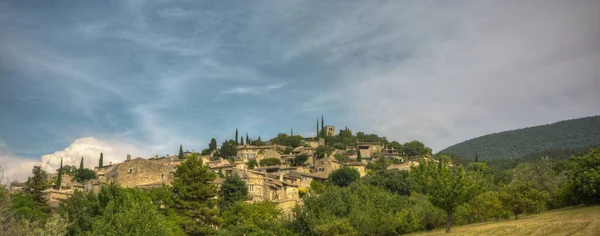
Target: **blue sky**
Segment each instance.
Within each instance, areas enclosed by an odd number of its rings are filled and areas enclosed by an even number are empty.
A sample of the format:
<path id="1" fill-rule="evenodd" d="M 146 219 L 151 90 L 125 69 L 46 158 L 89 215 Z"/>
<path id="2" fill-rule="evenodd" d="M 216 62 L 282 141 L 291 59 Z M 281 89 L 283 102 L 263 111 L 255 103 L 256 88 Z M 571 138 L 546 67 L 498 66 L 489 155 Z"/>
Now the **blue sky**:
<path id="1" fill-rule="evenodd" d="M 232 138 L 235 128 L 266 139 L 292 128 L 301 135 L 313 135 L 316 118 L 324 114 L 327 124 L 375 133 L 403 142 L 418 139 L 437 150 L 464 140 L 489 133 L 598 114 L 600 109 L 599 81 L 600 33 L 597 1 L 489 1 L 469 1 L 91 1 L 3 1 L 0 5 L 0 148 L 9 170 L 8 159 L 31 161 L 69 146 L 77 139 L 91 137 L 107 143 L 129 145 L 141 155 L 174 153 L 180 144 L 195 150 L 205 148 L 211 136 L 221 140 Z"/>

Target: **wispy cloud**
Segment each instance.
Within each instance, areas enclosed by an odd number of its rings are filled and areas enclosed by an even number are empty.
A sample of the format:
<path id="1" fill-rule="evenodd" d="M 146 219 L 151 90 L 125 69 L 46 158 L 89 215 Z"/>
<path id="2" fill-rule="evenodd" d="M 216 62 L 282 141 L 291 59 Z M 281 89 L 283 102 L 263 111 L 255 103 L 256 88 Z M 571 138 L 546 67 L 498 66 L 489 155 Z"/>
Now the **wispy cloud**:
<path id="1" fill-rule="evenodd" d="M 285 86 L 282 84 L 271 84 L 273 85 L 261 86 L 252 86 L 240 87 L 236 87 L 222 91 L 219 93 L 225 95 L 229 94 L 242 95 L 261 95 L 273 90 L 279 89 Z"/>

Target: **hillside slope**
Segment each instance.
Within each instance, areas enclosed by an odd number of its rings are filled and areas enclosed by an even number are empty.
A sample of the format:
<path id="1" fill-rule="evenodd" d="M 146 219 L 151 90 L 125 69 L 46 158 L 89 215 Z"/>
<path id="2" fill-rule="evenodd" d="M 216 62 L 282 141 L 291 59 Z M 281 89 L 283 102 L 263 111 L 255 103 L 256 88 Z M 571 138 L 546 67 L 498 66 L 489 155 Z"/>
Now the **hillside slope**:
<path id="1" fill-rule="evenodd" d="M 513 159 L 520 158 L 535 153 L 542 153 L 547 151 L 566 150 L 574 150 L 592 147 L 593 146 L 600 146 L 600 116 L 593 116 L 584 118 L 562 121 L 552 124 L 532 127 L 492 134 L 479 137 L 456 144 L 440 151 L 439 153 L 455 154 L 465 158 L 473 159 L 477 153 L 480 160 L 501 159 Z"/>
<path id="2" fill-rule="evenodd" d="M 592 206 L 588 207 L 578 207 L 561 209 L 544 212 L 538 215 L 523 216 L 520 220 L 505 220 L 496 222 L 476 223 L 468 225 L 458 226 L 452 228 L 452 235 L 548 235 L 598 235 L 600 232 L 600 206 Z M 446 235 L 444 229 L 438 229 L 433 231 L 421 232 L 413 234 L 422 236 L 433 235 Z"/>

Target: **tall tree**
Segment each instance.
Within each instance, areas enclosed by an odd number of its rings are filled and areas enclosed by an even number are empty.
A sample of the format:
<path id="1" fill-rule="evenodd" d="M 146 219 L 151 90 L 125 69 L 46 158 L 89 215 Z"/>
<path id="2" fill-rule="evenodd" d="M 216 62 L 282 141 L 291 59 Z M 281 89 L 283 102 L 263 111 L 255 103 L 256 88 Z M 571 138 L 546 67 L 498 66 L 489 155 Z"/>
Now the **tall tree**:
<path id="1" fill-rule="evenodd" d="M 437 207 L 447 212 L 446 229 L 446 233 L 450 233 L 450 227 L 452 223 L 454 213 L 457 207 L 469 201 L 481 192 L 482 178 L 478 178 L 472 175 L 467 174 L 461 166 L 456 172 L 447 167 L 443 162 L 439 162 L 437 165 L 433 162 L 423 162 L 417 167 L 412 169 L 411 173 L 416 181 L 423 189 L 432 204 Z"/>
<path id="2" fill-rule="evenodd" d="M 35 166 L 32 170 L 33 176 L 29 177 L 25 185 L 24 192 L 32 197 L 32 198 L 38 205 L 43 206 L 47 206 L 47 202 L 46 195 L 44 191 L 48 186 L 47 179 L 47 175 L 45 171 L 41 169 L 41 166 Z"/>
<path id="3" fill-rule="evenodd" d="M 316 129 L 317 132 L 315 137 L 318 137 L 316 138 L 320 137 L 319 126 L 319 120 L 317 117 L 317 122 L 316 123 L 317 131 Z"/>
<path id="4" fill-rule="evenodd" d="M 360 149 L 358 149 L 357 152 L 357 161 L 359 162 L 363 161 L 362 160 Z"/>
<path id="5" fill-rule="evenodd" d="M 477 152 L 475 155 L 475 160 L 473 161 L 477 163 L 479 161 Z"/>
<path id="6" fill-rule="evenodd" d="M 240 137 L 241 141 L 240 139 L 240 145 L 243 146 L 244 146 L 244 141 L 243 137 Z"/>
<path id="7" fill-rule="evenodd" d="M 209 151 L 213 152 L 212 151 L 217 149 L 217 142 L 215 138 L 211 138 L 211 140 L 209 144 Z"/>
<path id="8" fill-rule="evenodd" d="M 99 162 L 99 167 L 103 167 L 103 154 L 101 151 Z M 61 162 L 62 164 L 62 160 L 61 158 Z"/>
<path id="9" fill-rule="evenodd" d="M 290 136 L 294 136 L 293 132 L 293 128 L 291 128 L 290 135 Z"/>
<path id="10" fill-rule="evenodd" d="M 238 130 L 236 127 L 235 136 L 235 144 L 238 144 L 239 143 L 238 136 Z"/>
<path id="11" fill-rule="evenodd" d="M 324 139 L 326 135 L 326 133 L 324 127 L 324 120 L 322 115 L 321 120 L 321 134 Z"/>
<path id="12" fill-rule="evenodd" d="M 174 197 L 174 206 L 177 212 L 182 218 L 182 225 L 186 233 L 190 235 L 208 235 L 216 233 L 212 227 L 219 225 L 218 212 L 216 205 L 217 186 L 211 183 L 216 177 L 215 173 L 209 169 L 195 153 L 191 157 L 186 159 L 176 170 L 174 175 L 175 179 L 172 185 L 172 190 Z"/>
<path id="13" fill-rule="evenodd" d="M 249 137 L 247 131 L 246 133 L 246 144 L 250 144 L 250 142 Z"/>
<path id="14" fill-rule="evenodd" d="M 81 158 L 80 167 L 79 165 L 79 170 L 83 170 L 84 168 L 83 159 L 83 155 Z"/>
<path id="15" fill-rule="evenodd" d="M 219 192 L 219 208 L 222 212 L 226 210 L 237 201 L 245 201 L 248 197 L 248 189 L 245 182 L 236 174 L 234 174 L 226 178 Z"/>
<path id="16" fill-rule="evenodd" d="M 185 159 L 184 154 L 181 143 L 180 146 L 178 157 L 180 161 L 181 160 Z"/>
<path id="17" fill-rule="evenodd" d="M 63 166 L 63 160 L 61 157 L 61 162 L 57 177 L 56 184 L 55 182 L 55 186 L 54 188 L 58 190 L 62 189 L 61 188 L 62 182 Z"/>

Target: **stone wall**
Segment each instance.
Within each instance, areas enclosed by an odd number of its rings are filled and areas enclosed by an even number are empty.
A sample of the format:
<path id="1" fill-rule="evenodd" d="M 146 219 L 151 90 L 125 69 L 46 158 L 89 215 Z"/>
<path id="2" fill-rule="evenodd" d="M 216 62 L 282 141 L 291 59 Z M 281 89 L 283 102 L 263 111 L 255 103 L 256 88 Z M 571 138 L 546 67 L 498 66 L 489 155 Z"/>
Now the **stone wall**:
<path id="1" fill-rule="evenodd" d="M 172 172 L 174 171 L 176 165 L 172 165 L 167 161 L 148 160 L 141 158 L 138 158 L 115 165 L 106 172 L 105 176 L 107 181 L 111 181 L 123 187 L 133 188 L 139 185 L 158 184 L 163 183 L 170 184 L 174 177 Z"/>

